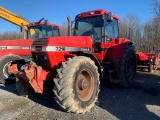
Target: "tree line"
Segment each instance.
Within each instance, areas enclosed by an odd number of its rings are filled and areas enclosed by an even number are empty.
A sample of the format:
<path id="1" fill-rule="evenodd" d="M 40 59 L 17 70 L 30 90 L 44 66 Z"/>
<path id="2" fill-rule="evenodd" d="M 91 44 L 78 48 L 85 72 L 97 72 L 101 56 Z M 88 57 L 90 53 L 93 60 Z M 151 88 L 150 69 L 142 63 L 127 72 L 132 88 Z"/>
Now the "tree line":
<path id="1" fill-rule="evenodd" d="M 10 40 L 19 39 L 23 39 L 23 34 L 21 32 L 13 31 L 5 31 L 7 32 L 0 33 L 0 40 Z"/>

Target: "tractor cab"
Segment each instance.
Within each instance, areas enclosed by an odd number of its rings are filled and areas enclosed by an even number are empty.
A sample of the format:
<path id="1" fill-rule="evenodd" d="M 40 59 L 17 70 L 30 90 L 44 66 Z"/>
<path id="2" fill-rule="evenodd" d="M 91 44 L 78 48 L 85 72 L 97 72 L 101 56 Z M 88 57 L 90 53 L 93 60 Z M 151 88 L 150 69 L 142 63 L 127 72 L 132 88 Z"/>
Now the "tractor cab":
<path id="1" fill-rule="evenodd" d="M 89 11 L 84 13 L 78 14 L 75 19 L 76 22 L 75 23 L 74 35 L 77 36 L 91 36 L 94 44 L 95 45 L 94 48 L 98 46 L 99 47 L 95 49 L 95 53 L 97 50 L 97 52 L 101 50 L 100 47 L 101 44 L 99 43 L 106 42 L 110 42 L 111 40 L 119 37 L 119 31 L 118 22 L 119 18 L 116 16 L 111 14 L 110 12 L 101 9 L 99 10 L 93 11 Z"/>
<path id="2" fill-rule="evenodd" d="M 47 23 L 43 22 L 38 23 L 40 22 L 34 22 L 32 23 L 31 23 L 28 25 L 27 38 L 33 39 L 38 38 L 47 37 L 60 36 L 60 31 L 58 31 L 62 28 L 58 25 L 56 24 Z"/>

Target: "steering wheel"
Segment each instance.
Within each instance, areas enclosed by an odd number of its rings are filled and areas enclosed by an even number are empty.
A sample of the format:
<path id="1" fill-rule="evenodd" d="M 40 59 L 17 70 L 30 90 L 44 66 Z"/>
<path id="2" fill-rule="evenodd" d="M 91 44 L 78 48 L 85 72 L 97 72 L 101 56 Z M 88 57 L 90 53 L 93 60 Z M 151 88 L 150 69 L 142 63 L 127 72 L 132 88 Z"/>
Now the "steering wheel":
<path id="1" fill-rule="evenodd" d="M 87 36 L 91 35 L 95 41 L 96 40 L 99 39 L 97 32 L 93 29 L 91 29 L 87 31 L 82 34 L 82 36 Z"/>

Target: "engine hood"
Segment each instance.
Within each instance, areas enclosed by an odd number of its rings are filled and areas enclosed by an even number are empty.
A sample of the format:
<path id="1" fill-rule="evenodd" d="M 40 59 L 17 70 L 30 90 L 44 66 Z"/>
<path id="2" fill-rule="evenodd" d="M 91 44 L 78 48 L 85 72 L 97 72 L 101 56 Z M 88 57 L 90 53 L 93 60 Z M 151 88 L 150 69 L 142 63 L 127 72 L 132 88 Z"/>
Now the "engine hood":
<path id="1" fill-rule="evenodd" d="M 47 45 L 50 46 L 61 46 L 76 47 L 83 47 L 92 48 L 92 38 L 89 36 L 66 36 L 62 37 L 54 37 L 48 38 L 48 40 Z"/>

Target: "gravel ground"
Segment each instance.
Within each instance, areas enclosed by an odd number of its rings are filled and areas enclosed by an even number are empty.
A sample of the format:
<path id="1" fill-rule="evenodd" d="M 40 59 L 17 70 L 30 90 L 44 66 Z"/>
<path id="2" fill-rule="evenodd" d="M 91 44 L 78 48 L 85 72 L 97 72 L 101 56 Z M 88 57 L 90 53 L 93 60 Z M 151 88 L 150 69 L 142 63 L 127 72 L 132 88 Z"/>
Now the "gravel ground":
<path id="1" fill-rule="evenodd" d="M 20 96 L 19 97 L 14 84 L 6 85 L 7 86 L 0 85 L 0 120 L 37 120 L 35 119 L 42 120 L 108 120 L 106 119 L 113 120 L 119 120 L 117 119 L 126 120 L 160 120 L 160 71 L 156 71 L 152 74 L 145 72 L 137 72 L 135 79 L 135 83 L 133 85 L 130 89 L 122 89 L 117 87 L 109 86 L 101 86 L 99 97 L 99 101 L 91 111 L 84 114 L 80 114 L 68 113 L 62 111 L 55 102 L 53 95 L 39 95 L 31 99 L 25 98 Z"/>

